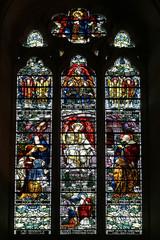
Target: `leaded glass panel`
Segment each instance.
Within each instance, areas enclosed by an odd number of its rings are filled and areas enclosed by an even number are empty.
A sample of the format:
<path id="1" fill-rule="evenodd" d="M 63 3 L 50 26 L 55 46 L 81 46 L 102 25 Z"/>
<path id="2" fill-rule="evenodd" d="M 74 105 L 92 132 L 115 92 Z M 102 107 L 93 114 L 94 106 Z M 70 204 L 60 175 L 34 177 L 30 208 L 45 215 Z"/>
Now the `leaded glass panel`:
<path id="1" fill-rule="evenodd" d="M 28 36 L 27 38 L 27 42 L 23 44 L 23 46 L 28 48 L 37 47 L 45 47 L 48 45 L 44 42 L 42 34 L 38 31 L 37 30 L 33 30 Z"/>
<path id="2" fill-rule="evenodd" d="M 102 16 L 98 15 L 90 15 L 89 11 L 85 9 L 80 8 L 76 8 L 68 12 L 68 15 L 63 14 L 57 15 L 52 17 L 52 20 L 55 26 L 54 28 L 53 26 L 52 32 L 53 36 L 62 37 L 66 37 L 70 42 L 75 43 L 85 43 L 90 41 L 91 37 L 99 37 L 106 36 L 106 30 L 102 29 L 101 25 L 106 22 L 106 18 Z"/>
<path id="3" fill-rule="evenodd" d="M 141 116 L 140 105 L 141 101 L 140 78 L 138 70 L 131 66 L 130 60 L 123 58 L 118 58 L 115 62 L 113 67 L 106 72 L 106 85 L 105 90 L 106 94 L 105 117 L 106 147 L 105 145 L 106 161 L 106 168 L 105 172 L 106 186 L 106 234 L 142 234 L 142 185 L 141 152 Z"/>
<path id="4" fill-rule="evenodd" d="M 97 144 L 96 123 L 96 77 L 94 71 L 87 66 L 86 59 L 78 55 L 72 59 L 70 67 L 65 70 L 62 74 L 61 81 L 62 86 L 61 114 L 61 194 L 61 209 L 60 214 L 61 234 L 96 234 L 96 215 L 97 179 L 96 149 Z"/>
<path id="5" fill-rule="evenodd" d="M 15 225 L 14 223 L 15 234 L 51 234 L 51 195 L 52 163 L 51 159 L 52 153 L 52 80 L 52 74 L 50 70 L 44 66 L 43 62 L 36 57 L 32 57 L 24 68 L 19 71 L 17 75 L 17 82 L 16 127 L 16 141 L 15 164 Z"/>
<path id="6" fill-rule="evenodd" d="M 135 45 L 131 40 L 129 35 L 126 31 L 122 30 L 119 32 L 118 32 L 114 40 L 114 47 L 123 48 L 131 48 L 135 47 Z"/>

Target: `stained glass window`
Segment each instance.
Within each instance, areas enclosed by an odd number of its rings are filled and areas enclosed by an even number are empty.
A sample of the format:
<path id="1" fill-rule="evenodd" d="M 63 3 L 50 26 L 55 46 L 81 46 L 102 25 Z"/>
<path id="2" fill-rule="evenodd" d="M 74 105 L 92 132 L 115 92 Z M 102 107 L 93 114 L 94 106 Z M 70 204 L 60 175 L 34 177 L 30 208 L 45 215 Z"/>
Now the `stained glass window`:
<path id="1" fill-rule="evenodd" d="M 61 191 L 60 216 L 61 234 L 96 234 L 96 202 L 97 182 L 96 146 L 97 142 L 96 131 L 96 78 L 95 73 L 92 69 L 88 67 L 86 59 L 78 55 L 71 60 L 70 68 L 69 66 L 61 75 L 61 151 L 61 182 L 60 193 Z"/>
<path id="2" fill-rule="evenodd" d="M 102 29 L 101 25 L 106 22 L 106 18 L 102 16 L 98 15 L 94 15 L 90 16 L 90 12 L 85 9 L 80 8 L 76 8 L 68 12 L 68 15 L 63 14 L 57 15 L 52 17 L 52 20 L 55 25 L 55 26 L 52 30 L 53 37 L 54 36 L 63 37 L 67 37 L 67 39 L 73 43 L 85 43 L 90 41 L 91 37 L 99 37 L 106 36 L 106 30 Z"/>
<path id="3" fill-rule="evenodd" d="M 129 34 L 125 31 L 124 30 L 120 30 L 122 31 L 118 32 L 114 40 L 114 46 L 119 48 L 123 48 L 123 47 L 127 48 L 131 48 L 135 47 L 135 44 L 132 42 L 131 42 Z"/>
<path id="4" fill-rule="evenodd" d="M 25 67 L 20 70 L 17 75 L 17 91 L 16 114 L 16 142 L 15 165 L 15 222 L 14 224 L 15 234 L 31 234 L 35 233 L 46 234 L 51 234 L 51 174 L 52 162 L 51 163 L 52 132 L 52 74 L 50 70 L 44 66 L 43 62 L 36 57 L 32 57 L 27 63 Z"/>
<path id="5" fill-rule="evenodd" d="M 124 58 L 120 58 L 115 61 L 114 66 L 109 69 L 106 73 L 105 82 L 105 91 L 106 95 L 105 106 L 106 110 L 105 111 L 106 151 L 106 195 L 106 234 L 142 234 L 142 183 L 141 160 L 141 116 L 140 105 L 141 101 L 140 80 L 139 72 L 136 68 L 132 66 L 129 60 Z"/>
<path id="6" fill-rule="evenodd" d="M 44 47 L 48 45 L 43 41 L 43 37 L 41 33 L 36 30 L 33 30 L 28 36 L 27 41 L 28 42 L 22 45 L 25 47 L 31 48 L 34 47 Z"/>

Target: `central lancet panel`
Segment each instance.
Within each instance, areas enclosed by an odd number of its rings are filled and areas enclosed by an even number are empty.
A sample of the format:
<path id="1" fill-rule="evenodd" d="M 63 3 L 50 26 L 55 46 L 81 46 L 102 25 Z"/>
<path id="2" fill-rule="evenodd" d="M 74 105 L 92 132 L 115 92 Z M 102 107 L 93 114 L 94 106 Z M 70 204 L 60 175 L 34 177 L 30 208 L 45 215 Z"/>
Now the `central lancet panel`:
<path id="1" fill-rule="evenodd" d="M 96 234 L 96 209 L 97 175 L 97 165 L 96 160 L 97 152 L 96 115 L 96 76 L 94 71 L 88 67 L 86 59 L 78 55 L 71 60 L 70 66 L 61 74 L 61 168 L 60 172 L 61 179 L 60 190 L 61 194 L 60 201 L 60 216 L 61 234 Z"/>

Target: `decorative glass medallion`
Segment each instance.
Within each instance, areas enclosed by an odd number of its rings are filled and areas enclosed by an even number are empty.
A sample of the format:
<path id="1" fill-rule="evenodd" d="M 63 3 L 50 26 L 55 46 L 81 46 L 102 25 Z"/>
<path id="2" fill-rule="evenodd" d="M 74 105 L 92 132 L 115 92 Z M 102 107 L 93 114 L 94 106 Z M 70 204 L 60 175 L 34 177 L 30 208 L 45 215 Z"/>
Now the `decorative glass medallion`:
<path id="1" fill-rule="evenodd" d="M 92 15 L 91 17 L 89 11 L 86 10 L 81 8 L 76 8 L 78 9 L 73 9 L 67 13 L 69 14 L 67 15 L 63 14 L 57 15 L 52 17 L 52 20 L 55 25 L 55 26 L 52 30 L 52 32 L 53 36 L 62 37 L 67 37 L 67 39 L 73 43 L 85 43 L 90 41 L 91 37 L 99 37 L 106 36 L 106 31 L 100 26 L 106 22 L 106 18 L 102 16 L 98 15 Z"/>
<path id="2" fill-rule="evenodd" d="M 46 47 L 47 45 L 48 44 L 44 43 L 42 34 L 36 30 L 34 30 L 28 35 L 27 42 L 28 43 L 26 43 L 22 46 L 30 48 L 35 47 Z"/>
<path id="3" fill-rule="evenodd" d="M 131 42 L 129 34 L 125 31 L 124 30 L 120 30 L 122 31 L 118 32 L 114 40 L 114 46 L 120 48 L 124 48 L 122 47 L 127 48 L 131 48 L 135 47 L 135 44 L 132 42 Z"/>

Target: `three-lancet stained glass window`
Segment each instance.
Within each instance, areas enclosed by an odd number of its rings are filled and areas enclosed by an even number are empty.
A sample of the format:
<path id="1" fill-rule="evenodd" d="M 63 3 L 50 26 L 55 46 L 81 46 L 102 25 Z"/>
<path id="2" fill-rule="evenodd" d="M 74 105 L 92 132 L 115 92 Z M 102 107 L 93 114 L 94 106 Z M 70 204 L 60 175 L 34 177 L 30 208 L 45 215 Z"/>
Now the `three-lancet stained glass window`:
<path id="1" fill-rule="evenodd" d="M 141 234 L 142 226 L 142 184 L 141 161 L 141 121 L 140 100 L 141 96 L 140 87 L 140 80 L 139 73 L 136 68 L 132 67 L 128 59 L 124 58 L 120 58 L 115 61 L 114 66 L 109 69 L 106 73 L 105 84 L 106 84 L 105 89 L 106 96 L 105 105 L 105 127 L 106 135 L 105 139 L 106 143 L 106 174 L 106 234 Z"/>
<path id="2" fill-rule="evenodd" d="M 90 41 L 91 37 L 99 37 L 106 36 L 106 31 L 100 26 L 106 22 L 106 18 L 102 16 L 98 15 L 90 15 L 89 11 L 85 9 L 79 8 L 76 9 L 72 9 L 72 10 L 68 12 L 68 15 L 61 14 L 59 15 L 53 16 L 52 20 L 55 25 L 56 25 L 52 30 L 52 32 L 53 36 L 64 37 L 65 37 L 70 41 L 73 43 L 85 43 Z"/>
<path id="3" fill-rule="evenodd" d="M 87 58 L 77 55 L 70 61 L 70 66 L 61 73 L 61 111 L 60 154 L 60 234 L 97 234 L 97 140 L 96 74 L 87 64 Z M 51 228 L 52 153 L 53 80 L 51 71 L 45 67 L 42 61 L 36 57 L 31 57 L 25 67 L 18 72 L 17 77 L 16 122 L 15 184 L 15 205 L 14 228 L 15 234 L 51 234 Z M 141 102 L 140 75 L 138 70 L 132 66 L 129 60 L 125 58 L 118 58 L 112 67 L 107 70 L 105 77 L 105 148 L 105 172 L 106 214 L 106 234 L 142 234 L 142 181 L 141 158 Z M 106 21 L 105 17 L 98 15 L 90 15 L 89 11 L 81 8 L 69 10 L 68 15 L 62 14 L 54 16 L 52 20 L 56 26 L 51 30 L 54 37 L 65 37 L 72 43 L 88 43 L 92 37 L 99 37 L 106 36 L 106 31 L 101 27 Z M 33 30 L 28 36 L 27 41 L 23 46 L 28 48 L 48 46 L 43 42 L 43 37 L 37 30 Z M 114 46 L 120 48 L 124 47 L 129 48 L 135 47 L 126 31 L 122 30 L 114 38 Z M 62 57 L 65 52 L 59 49 L 59 53 Z M 97 57 L 99 50 L 92 50 Z"/>
<path id="4" fill-rule="evenodd" d="M 71 64 L 62 74 L 61 79 L 61 136 L 61 208 L 60 212 L 61 230 L 61 234 L 70 234 L 74 233 L 79 234 L 96 234 L 96 206 L 97 178 L 96 147 L 97 143 L 96 136 L 96 76 L 94 71 L 90 68 L 87 65 L 86 59 L 78 55 L 72 59 Z"/>
<path id="5" fill-rule="evenodd" d="M 36 57 L 32 57 L 27 63 L 25 67 L 18 72 L 17 77 L 17 91 L 16 114 L 16 142 L 15 165 L 15 223 L 14 225 L 15 233 L 26 234 L 38 233 L 41 234 L 51 234 L 51 175 L 52 163 L 51 159 L 52 154 L 51 150 L 52 144 L 52 75 L 51 71 L 45 67 L 42 61 Z"/>

